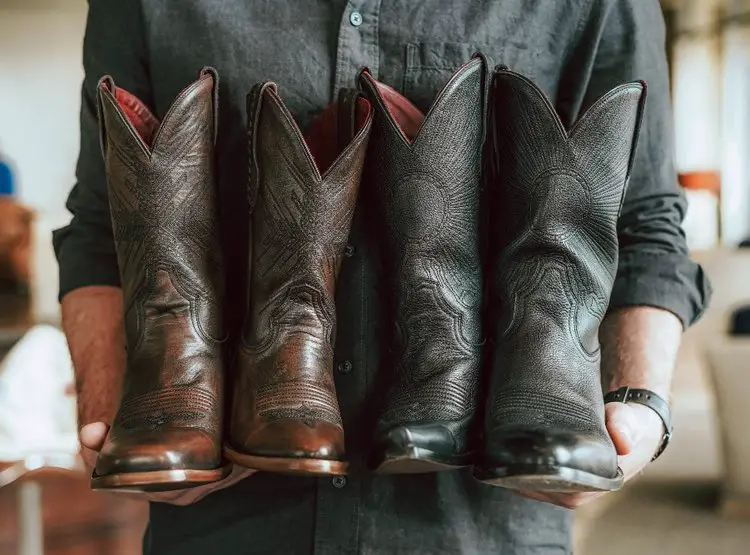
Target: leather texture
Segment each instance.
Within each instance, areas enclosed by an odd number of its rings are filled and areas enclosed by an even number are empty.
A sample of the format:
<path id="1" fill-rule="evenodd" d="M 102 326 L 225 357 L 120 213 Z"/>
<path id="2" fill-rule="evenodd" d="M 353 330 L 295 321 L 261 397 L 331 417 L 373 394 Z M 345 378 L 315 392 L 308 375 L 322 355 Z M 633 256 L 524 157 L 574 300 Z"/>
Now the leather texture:
<path id="1" fill-rule="evenodd" d="M 673 430 L 671 412 L 668 402 L 656 393 L 650 390 L 626 387 L 622 387 L 614 391 L 607 393 L 604 397 L 604 403 L 606 404 L 611 402 L 630 403 L 640 404 L 649 408 L 655 412 L 659 416 L 663 423 L 665 432 L 661 443 L 653 457 L 652 461 L 656 460 L 664 451 L 671 440 Z"/>
<path id="2" fill-rule="evenodd" d="M 334 300 L 337 277 L 350 230 L 372 123 L 369 103 L 354 90 L 343 90 L 339 102 L 328 107 L 312 124 L 304 137 L 281 99 L 276 84 L 269 82 L 256 86 L 249 96 L 250 179 L 249 192 L 252 214 L 249 304 L 237 359 L 232 416 L 228 445 L 236 454 L 254 456 L 255 463 L 271 465 L 266 470 L 290 471 L 291 467 L 284 459 L 340 460 L 344 459 L 344 433 L 333 376 L 336 311 Z"/>
<path id="3" fill-rule="evenodd" d="M 433 468 L 428 464 L 420 472 L 468 464 L 474 445 L 470 438 L 476 414 L 480 374 L 482 279 L 479 234 L 479 206 L 484 135 L 484 94 L 487 71 L 484 58 L 476 57 L 460 67 L 438 95 L 425 118 L 409 101 L 387 86 L 377 82 L 366 69 L 360 76 L 361 86 L 372 102 L 376 114 L 367 161 L 367 202 L 370 233 L 378 237 L 385 321 L 392 322 L 383 332 L 387 349 L 380 375 L 386 385 L 383 406 L 377 421 L 373 465 L 377 467 L 389 458 L 426 458 L 438 464 Z M 407 464 L 403 470 L 380 468 L 384 472 L 411 472 Z"/>
<path id="4" fill-rule="evenodd" d="M 224 280 L 217 211 L 214 153 L 217 74 L 209 68 L 202 70 L 199 79 L 179 94 L 161 124 L 139 100 L 116 86 L 110 77 L 103 78 L 98 88 L 101 134 L 109 188 L 109 200 L 124 301 L 127 365 L 120 407 L 94 471 L 99 476 L 122 473 L 183 469 L 205 470 L 220 467 L 223 400 L 224 360 L 222 349 L 225 334 L 223 320 Z"/>
<path id="5" fill-rule="evenodd" d="M 479 466 L 486 469 L 522 464 L 571 469 L 615 481 L 618 475 L 617 453 L 605 426 L 600 374 L 599 326 L 606 312 L 617 268 L 618 253 L 617 222 L 633 158 L 645 97 L 645 84 L 638 82 L 619 86 L 594 103 L 570 130 L 566 130 L 548 99 L 531 81 L 502 67 L 495 72 L 491 110 L 493 114 L 493 181 L 488 188 L 490 249 L 491 254 L 488 313 L 494 316 L 489 353 L 492 380 L 486 405 L 485 453 Z"/>

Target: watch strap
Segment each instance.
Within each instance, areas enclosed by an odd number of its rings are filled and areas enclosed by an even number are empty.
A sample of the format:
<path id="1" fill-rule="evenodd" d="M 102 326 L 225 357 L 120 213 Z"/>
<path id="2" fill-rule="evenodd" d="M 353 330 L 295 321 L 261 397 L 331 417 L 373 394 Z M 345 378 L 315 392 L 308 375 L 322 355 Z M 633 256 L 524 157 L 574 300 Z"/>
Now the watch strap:
<path id="1" fill-rule="evenodd" d="M 616 402 L 627 403 L 635 403 L 643 405 L 651 409 L 658 414 L 664 425 L 665 431 L 662 441 L 651 461 L 655 460 L 664 452 L 671 439 L 673 433 L 671 411 L 666 400 L 651 390 L 625 387 L 622 387 L 614 391 L 607 393 L 604 397 L 604 403 Z"/>

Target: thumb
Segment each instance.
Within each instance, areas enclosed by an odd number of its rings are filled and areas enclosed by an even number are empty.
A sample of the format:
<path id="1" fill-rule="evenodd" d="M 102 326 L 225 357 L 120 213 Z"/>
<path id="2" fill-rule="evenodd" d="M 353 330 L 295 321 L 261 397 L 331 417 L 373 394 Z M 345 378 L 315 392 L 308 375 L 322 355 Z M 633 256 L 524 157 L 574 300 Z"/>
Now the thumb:
<path id="1" fill-rule="evenodd" d="M 639 440 L 640 432 L 637 415 L 628 404 L 620 403 L 610 403 L 605 406 L 605 413 L 607 429 L 615 445 L 618 455 L 622 456 L 630 454 Z"/>
<path id="2" fill-rule="evenodd" d="M 82 445 L 87 448 L 98 452 L 102 448 L 108 432 L 109 426 L 103 422 L 95 422 L 83 426 L 79 433 L 79 438 Z"/>

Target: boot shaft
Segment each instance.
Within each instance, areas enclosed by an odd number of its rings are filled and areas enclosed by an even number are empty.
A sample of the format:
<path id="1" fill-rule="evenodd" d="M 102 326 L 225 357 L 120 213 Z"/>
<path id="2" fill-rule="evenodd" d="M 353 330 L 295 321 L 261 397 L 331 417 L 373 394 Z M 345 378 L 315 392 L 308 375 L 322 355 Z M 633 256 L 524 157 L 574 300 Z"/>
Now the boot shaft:
<path id="1" fill-rule="evenodd" d="M 466 453 L 466 427 L 473 417 L 478 389 L 481 335 L 481 304 L 482 282 L 479 243 L 479 203 L 482 174 L 482 154 L 484 139 L 486 64 L 482 58 L 475 58 L 460 67 L 436 97 L 426 116 L 396 91 L 377 81 L 365 70 L 360 76 L 360 83 L 374 107 L 376 114 L 368 155 L 365 197 L 369 232 L 377 237 L 380 278 L 383 285 L 384 320 L 396 322 L 384 339 L 392 354 L 383 365 L 390 391 L 379 423 L 383 431 L 401 424 L 423 422 L 449 426 L 459 442 L 446 450 Z"/>
<path id="2" fill-rule="evenodd" d="M 304 137 L 279 96 L 276 85 L 270 82 L 257 85 L 248 97 L 249 137 L 249 203 L 251 207 L 251 225 L 248 306 L 242 336 L 243 341 L 236 357 L 231 419 L 228 437 L 228 455 L 235 463 L 262 470 L 314 474 L 345 474 L 343 427 L 333 377 L 333 347 L 336 325 L 335 286 L 354 211 L 372 120 L 369 104 L 353 91 L 343 91 L 337 104 L 331 105 L 315 120 Z"/>
<path id="3" fill-rule="evenodd" d="M 221 311 L 224 290 L 223 261 L 219 233 L 214 160 L 216 97 L 216 77 L 213 70 L 205 69 L 199 79 L 180 93 L 162 122 L 158 121 L 138 99 L 116 86 L 110 77 L 101 79 L 98 94 L 102 145 L 108 181 L 109 200 L 116 250 L 127 314 L 126 325 L 130 347 L 134 347 L 144 326 L 139 320 L 157 319 L 165 313 L 190 312 L 190 321 L 184 324 L 208 340 L 224 338 Z"/>
<path id="4" fill-rule="evenodd" d="M 570 130 L 566 130 L 550 102 L 534 84 L 520 75 L 501 69 L 495 74 L 493 93 L 492 163 L 495 182 L 490 190 L 492 251 L 496 258 L 493 263 L 493 307 L 502 317 L 501 329 L 510 334 L 522 327 L 531 335 L 549 335 L 552 329 L 572 326 L 577 329 L 585 351 L 591 354 L 598 349 L 598 327 L 606 311 L 617 268 L 617 222 L 632 164 L 645 98 L 645 86 L 639 82 L 619 86 L 595 102 Z M 519 313 L 519 299 L 526 299 L 532 306 Z"/>
<path id="5" fill-rule="evenodd" d="M 376 114 L 367 163 L 367 197 L 383 219 L 385 232 L 382 236 L 384 260 L 387 272 L 418 271 L 415 264 L 406 269 L 402 263 L 405 258 L 420 257 L 433 264 L 456 261 L 461 265 L 472 264 L 476 257 L 478 241 L 477 230 L 482 147 L 484 136 L 484 105 L 483 98 L 485 67 L 482 59 L 476 57 L 458 70 L 437 96 L 425 117 L 408 100 L 386 85 L 378 82 L 366 71 L 361 74 L 360 83 L 373 104 Z M 418 274 L 414 279 L 430 279 L 428 275 Z"/>
<path id="6" fill-rule="evenodd" d="M 252 166 L 250 188 L 252 219 L 249 306 L 244 335 L 246 342 L 251 345 L 260 343 L 259 333 L 264 334 L 270 329 L 283 329 L 285 334 L 302 333 L 325 343 L 332 343 L 335 318 L 333 299 L 336 279 L 351 226 L 371 125 L 368 103 L 351 91 L 344 91 L 339 102 L 330 106 L 313 123 L 305 137 L 278 94 L 275 83 L 265 83 L 252 92 L 249 110 Z"/>

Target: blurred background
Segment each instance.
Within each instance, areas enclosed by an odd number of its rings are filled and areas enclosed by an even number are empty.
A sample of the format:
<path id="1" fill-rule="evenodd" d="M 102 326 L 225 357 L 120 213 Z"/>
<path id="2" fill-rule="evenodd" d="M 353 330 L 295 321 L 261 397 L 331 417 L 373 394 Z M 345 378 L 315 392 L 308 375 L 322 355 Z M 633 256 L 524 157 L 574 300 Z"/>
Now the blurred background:
<path id="1" fill-rule="evenodd" d="M 716 289 L 713 305 L 703 319 L 686 334 L 677 367 L 673 403 L 676 437 L 662 458 L 624 490 L 577 511 L 576 554 L 738 555 L 750 552 L 750 312 L 750 259 L 750 0 L 663 0 L 672 78 L 678 176 L 691 204 L 684 225 L 693 257 L 704 265 Z M 83 75 L 80 60 L 87 3 L 83 0 L 0 0 L 0 290 L 0 359 L 16 345 L 10 356 L 31 352 L 35 368 L 26 368 L 25 383 L 33 379 L 39 399 L 33 402 L 14 394 L 17 380 L 7 358 L 0 367 L 0 462 L 0 555 L 87 554 L 130 555 L 138 553 L 146 516 L 144 504 L 89 492 L 87 475 L 77 469 L 72 372 L 58 328 L 57 270 L 50 242 L 50 231 L 68 221 L 63 202 L 73 182 L 78 146 L 79 93 Z M 33 421 L 32 441 L 19 450 L 13 420 Z"/>

